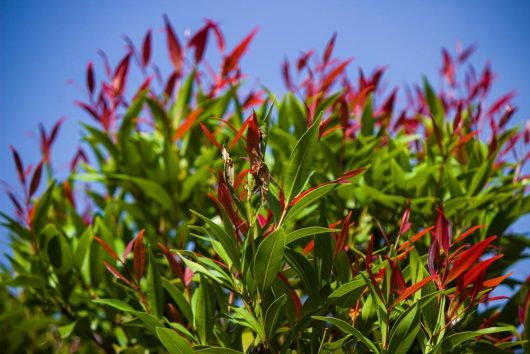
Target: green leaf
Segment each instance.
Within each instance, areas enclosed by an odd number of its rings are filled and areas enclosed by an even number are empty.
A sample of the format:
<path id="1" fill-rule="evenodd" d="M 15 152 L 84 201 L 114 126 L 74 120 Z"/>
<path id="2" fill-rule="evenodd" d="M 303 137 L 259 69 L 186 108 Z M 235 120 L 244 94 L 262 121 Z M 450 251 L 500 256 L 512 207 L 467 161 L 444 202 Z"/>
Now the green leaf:
<path id="1" fill-rule="evenodd" d="M 195 79 L 196 73 L 194 69 L 186 79 L 180 89 L 178 95 L 176 102 L 175 101 L 174 113 L 173 117 L 176 118 L 176 126 L 182 119 L 186 113 L 186 109 L 190 102 L 192 96 L 193 90 L 193 84 Z"/>
<path id="2" fill-rule="evenodd" d="M 285 233 L 283 228 L 279 228 L 267 236 L 260 244 L 257 250 L 254 262 L 254 277 L 261 292 L 263 292 L 274 280 L 281 269 L 285 245 Z"/>
<path id="3" fill-rule="evenodd" d="M 486 183 L 490 166 L 490 162 L 489 161 L 485 161 L 477 170 L 472 176 L 473 176 L 471 182 L 467 191 L 467 196 L 471 196 L 475 195 L 477 191 L 481 190 L 481 187 Z"/>
<path id="4" fill-rule="evenodd" d="M 165 189 L 158 183 L 154 181 L 145 178 L 128 176 L 129 175 L 117 174 L 113 174 L 109 176 L 111 178 L 123 180 L 131 182 L 135 184 L 139 188 L 140 188 L 145 195 L 156 201 L 159 204 L 167 210 L 172 210 L 173 206 L 171 198 Z"/>
<path id="5" fill-rule="evenodd" d="M 76 321 L 69 323 L 69 324 L 58 327 L 58 330 L 60 335 L 62 339 L 65 339 L 69 337 L 72 333 L 75 328 L 77 321 Z"/>
<path id="6" fill-rule="evenodd" d="M 303 285 L 303 289 L 308 292 L 309 296 L 319 298 L 319 287 L 317 274 L 314 269 L 311 262 L 308 261 L 306 257 L 299 253 L 290 249 L 286 249 L 285 256 L 286 260 L 291 268 L 298 273 L 299 276 Z"/>
<path id="7" fill-rule="evenodd" d="M 372 95 L 369 95 L 366 100 L 366 101 L 361 117 L 361 135 L 365 136 L 369 136 L 373 134 L 373 130 L 375 121 L 373 114 L 372 101 Z"/>
<path id="8" fill-rule="evenodd" d="M 318 135 L 322 114 L 319 114 L 311 126 L 302 136 L 295 146 L 295 147 L 290 156 L 283 180 L 284 182 L 285 200 L 287 204 L 297 195 L 301 192 L 310 173 L 313 162 L 314 155 L 318 141 Z"/>
<path id="9" fill-rule="evenodd" d="M 75 252 L 75 258 L 76 266 L 80 269 L 82 266 L 86 256 L 90 248 L 91 243 L 93 239 L 93 233 L 91 228 L 89 225 L 80 237 Z"/>
<path id="10" fill-rule="evenodd" d="M 146 100 L 147 103 L 154 119 L 154 120 L 160 128 L 163 133 L 167 138 L 171 138 L 173 134 L 171 127 L 171 123 L 168 116 L 166 112 L 159 102 L 155 99 L 148 97 Z"/>
<path id="11" fill-rule="evenodd" d="M 203 344 L 207 343 L 208 336 L 212 331 L 212 320 L 209 315 L 208 296 L 209 294 L 207 281 L 202 276 L 200 284 L 194 293 L 192 299 L 193 324 L 199 338 L 200 343 Z"/>
<path id="12" fill-rule="evenodd" d="M 305 238 L 315 236 L 313 235 L 335 232 L 339 232 L 341 229 L 332 229 L 324 227 L 315 226 L 311 227 L 308 227 L 296 230 L 291 232 L 286 235 L 286 245 Z"/>
<path id="13" fill-rule="evenodd" d="M 286 303 L 286 295 L 284 294 L 277 298 L 268 308 L 265 315 L 265 322 L 264 320 L 266 337 L 269 340 L 273 339 L 281 317 L 282 315 L 283 309 Z"/>
<path id="14" fill-rule="evenodd" d="M 188 322 L 193 322 L 193 316 L 190 304 L 189 303 L 183 293 L 173 285 L 170 281 L 163 277 L 162 278 L 162 285 L 164 289 L 168 292 L 171 297 L 175 302 L 182 313 Z"/>
<path id="15" fill-rule="evenodd" d="M 126 312 L 131 312 L 135 311 L 129 304 L 121 300 L 113 299 L 96 299 L 92 300 L 94 303 L 106 305 L 114 308 L 121 311 Z"/>
<path id="16" fill-rule="evenodd" d="M 135 98 L 129 106 L 124 116 L 120 127 L 119 136 L 121 139 L 125 139 L 134 123 L 134 119 L 139 116 L 144 106 L 145 100 L 146 95 L 144 91 Z"/>
<path id="17" fill-rule="evenodd" d="M 132 311 L 131 313 L 136 316 L 153 335 L 156 335 L 156 328 L 159 327 L 163 327 L 163 323 L 159 320 L 153 316 L 145 312 L 141 311 Z"/>
<path id="18" fill-rule="evenodd" d="M 220 284 L 223 284 L 223 281 L 219 276 L 223 275 L 218 272 L 214 272 L 209 270 L 203 266 L 203 265 L 186 258 L 182 256 L 182 252 L 178 251 L 177 254 L 182 257 L 183 262 L 191 269 L 193 273 L 199 273 L 205 276 L 210 279 L 211 279 Z"/>
<path id="19" fill-rule="evenodd" d="M 193 354 L 194 352 L 192 348 L 189 343 L 174 330 L 168 328 L 160 327 L 156 327 L 156 333 L 159 339 L 170 354 Z"/>
<path id="20" fill-rule="evenodd" d="M 243 354 L 243 352 L 227 348 L 221 347 L 208 347 L 210 348 L 198 349 L 200 350 L 195 350 L 195 353 L 199 353 L 216 354 Z"/>
<path id="21" fill-rule="evenodd" d="M 91 136 L 86 139 L 90 141 L 95 140 L 95 142 L 99 143 L 105 147 L 114 160 L 118 160 L 118 150 L 116 146 L 107 133 L 95 128 L 85 124 L 81 123 L 84 128 L 90 132 Z"/>
<path id="22" fill-rule="evenodd" d="M 387 313 L 387 309 L 383 299 L 381 298 L 376 289 L 371 281 L 364 273 L 360 273 L 360 274 L 364 281 L 367 286 L 368 286 L 370 295 L 375 305 L 375 309 L 378 317 L 379 325 L 383 339 L 383 345 L 386 345 L 385 341 L 387 337 L 388 330 L 388 326 L 386 321 Z"/>
<path id="23" fill-rule="evenodd" d="M 49 186 L 46 191 L 42 196 L 37 202 L 35 208 L 35 212 L 33 220 L 33 229 L 37 234 L 43 229 L 48 220 L 48 214 L 51 202 L 52 196 L 53 191 L 55 186 L 55 180 Z"/>
<path id="24" fill-rule="evenodd" d="M 328 301 L 336 301 L 343 297 L 347 296 L 350 299 L 354 299 L 351 301 L 356 301 L 362 293 L 366 287 L 366 284 L 363 278 L 357 277 L 351 281 L 342 285 L 333 291 L 328 297 Z"/>
<path id="25" fill-rule="evenodd" d="M 457 333 L 451 335 L 444 338 L 442 342 L 433 349 L 432 354 L 439 354 L 448 352 L 448 351 L 456 349 L 459 345 L 467 341 L 472 340 L 477 337 L 483 335 L 496 333 L 503 332 L 509 332 L 513 330 L 508 327 L 491 327 L 487 328 L 481 329 L 474 331 L 469 331 Z"/>
<path id="26" fill-rule="evenodd" d="M 324 197 L 328 193 L 336 189 L 341 185 L 337 184 L 327 184 L 319 187 L 313 190 L 307 194 L 294 205 L 290 207 L 286 215 L 284 223 L 286 223 L 293 218 L 299 213 L 305 209 L 308 205 Z"/>
<path id="27" fill-rule="evenodd" d="M 265 338 L 265 332 L 263 328 L 253 314 L 243 308 L 235 307 L 233 309 L 234 314 L 230 318 L 232 322 L 239 324 L 252 330 L 260 336 L 263 341 Z"/>
<path id="28" fill-rule="evenodd" d="M 43 288 L 46 284 L 46 279 L 40 276 L 29 274 L 20 274 L 13 279 L 2 281 L 1 280 L 0 285 L 5 285 L 14 287 L 35 288 Z"/>
<path id="29" fill-rule="evenodd" d="M 417 303 L 416 303 L 403 312 L 398 318 L 390 333 L 389 350 L 390 353 L 402 354 L 406 354 L 412 345 L 420 329 L 420 314 Z"/>
<path id="30" fill-rule="evenodd" d="M 443 105 L 439 97 L 437 96 L 432 87 L 426 78 L 424 78 L 424 89 L 427 102 L 429 106 L 430 112 L 439 130 L 443 129 L 443 120 L 445 115 Z"/>
<path id="31" fill-rule="evenodd" d="M 339 329 L 346 334 L 352 335 L 356 338 L 362 343 L 366 345 L 373 353 L 381 353 L 377 347 L 371 340 L 366 337 L 358 330 L 346 322 L 342 320 L 332 317 L 312 316 L 313 319 L 331 323 Z"/>
<path id="32" fill-rule="evenodd" d="M 156 260 L 149 245 L 148 247 L 149 261 L 147 275 L 147 290 L 146 288 L 148 302 L 151 312 L 158 318 L 162 318 L 163 312 L 163 295 L 161 283 L 161 278 Z"/>
<path id="33" fill-rule="evenodd" d="M 73 254 L 69 244 L 63 234 L 52 224 L 48 224 L 40 234 L 48 240 L 46 247 L 47 253 L 51 263 L 58 273 L 62 274 L 70 271 L 74 264 Z"/>
<path id="34" fill-rule="evenodd" d="M 215 239 L 223 246 L 224 250 L 234 265 L 235 265 L 236 269 L 240 269 L 240 261 L 239 254 L 237 250 L 236 240 L 227 233 L 226 234 L 225 230 L 208 218 L 197 212 L 191 210 L 192 213 L 196 215 L 204 221 L 210 228 Z"/>

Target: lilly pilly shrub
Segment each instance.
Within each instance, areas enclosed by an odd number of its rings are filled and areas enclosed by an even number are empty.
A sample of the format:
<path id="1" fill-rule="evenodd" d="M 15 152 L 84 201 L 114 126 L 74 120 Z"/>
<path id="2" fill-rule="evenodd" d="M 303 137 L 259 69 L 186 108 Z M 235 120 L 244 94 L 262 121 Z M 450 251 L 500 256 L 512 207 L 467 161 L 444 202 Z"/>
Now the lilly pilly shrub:
<path id="1" fill-rule="evenodd" d="M 368 76 L 361 70 L 355 82 L 346 71 L 351 62 L 333 57 L 334 36 L 320 55 L 313 51 L 303 53 L 292 66 L 286 61 L 281 68 L 288 92 L 280 98 L 265 89 L 248 87 L 239 63 L 256 32 L 228 51 L 218 25 L 210 20 L 182 45 L 166 18 L 166 43 L 172 70 L 166 79 L 151 60 L 152 36 L 148 31 L 139 49 L 128 39 L 128 51 L 114 70 L 104 55 L 102 77 L 91 62 L 86 70 L 87 99 L 76 103 L 92 118 L 83 128 L 83 141 L 72 160 L 68 177 L 59 182 L 51 165 L 51 147 L 59 132 L 61 121 L 48 132 L 41 127 L 42 160 L 34 168 L 26 166 L 14 147 L 13 154 L 21 188 L 7 191 L 14 206 L 14 215 L 2 214 L 11 239 L 10 265 L 2 274 L 1 331 L 2 351 L 143 352 L 277 353 L 358 352 L 390 353 L 503 352 L 529 349 L 529 285 L 509 278 L 509 268 L 522 258 L 530 241 L 508 228 L 530 209 L 525 172 L 530 130 L 509 126 L 516 108 L 511 105 L 512 93 L 495 100 L 487 96 L 494 76 L 489 66 L 480 73 L 466 63 L 474 48 L 452 54 L 443 50 L 442 87 L 436 92 L 426 80 L 420 86 L 387 92 L 382 85 L 383 68 Z M 209 38 L 223 60 L 216 71 L 204 60 Z M 491 293 L 502 283 L 512 288 L 507 299 Z M 140 87 L 131 90 L 131 81 L 143 77 Z"/>

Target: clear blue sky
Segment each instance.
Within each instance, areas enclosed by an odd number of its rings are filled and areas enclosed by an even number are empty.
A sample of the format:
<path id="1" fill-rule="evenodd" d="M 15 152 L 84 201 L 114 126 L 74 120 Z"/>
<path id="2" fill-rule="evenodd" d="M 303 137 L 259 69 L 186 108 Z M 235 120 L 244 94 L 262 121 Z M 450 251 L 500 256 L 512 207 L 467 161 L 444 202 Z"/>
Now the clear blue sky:
<path id="1" fill-rule="evenodd" d="M 493 93 L 499 95 L 514 89 L 519 93 L 515 100 L 520 109 L 516 117 L 520 123 L 530 117 L 530 1 L 525 1 L 378 1 L 276 1 L 213 1 L 125 0 L 57 1 L 0 0 L 0 149 L 0 179 L 15 183 L 15 174 L 9 149 L 10 144 L 16 145 L 25 161 L 37 161 L 38 140 L 27 133 L 36 132 L 39 121 L 49 128 L 61 115 L 69 117 L 52 153 L 55 161 L 64 162 L 71 157 L 79 139 L 78 121 L 87 117 L 71 102 L 83 96 L 85 67 L 89 60 L 98 61 L 96 50 L 104 49 L 114 64 L 125 51 L 122 35 L 126 34 L 138 43 L 148 28 L 154 28 L 155 61 L 163 55 L 162 14 L 167 13 L 180 37 L 188 29 L 197 30 L 205 17 L 220 22 L 230 48 L 256 25 L 260 30 L 243 62 L 244 70 L 274 90 L 283 90 L 280 72 L 280 62 L 286 56 L 293 59 L 301 50 L 322 49 L 333 32 L 338 32 L 337 53 L 343 57 L 354 56 L 354 67 L 361 66 L 368 70 L 380 65 L 388 65 L 387 81 L 394 86 L 417 81 L 425 74 L 434 79 L 441 62 L 440 50 L 443 45 L 454 51 L 457 40 L 466 45 L 477 43 L 479 48 L 472 61 L 478 68 L 490 60 L 497 75 Z M 0 211 L 12 210 L 3 191 L 0 197 Z M 529 221 L 522 221 L 515 227 L 519 231 L 528 231 Z M 0 251 L 4 248 L 5 230 L 0 230 Z M 528 272 L 518 269 L 519 277 Z"/>

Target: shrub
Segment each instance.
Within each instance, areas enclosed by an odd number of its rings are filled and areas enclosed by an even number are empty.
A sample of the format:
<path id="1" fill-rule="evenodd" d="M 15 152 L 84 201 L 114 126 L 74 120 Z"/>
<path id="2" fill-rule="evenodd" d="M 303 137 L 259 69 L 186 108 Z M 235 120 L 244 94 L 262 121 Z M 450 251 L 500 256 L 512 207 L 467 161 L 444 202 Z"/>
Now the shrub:
<path id="1" fill-rule="evenodd" d="M 151 351 L 228 353 L 243 352 L 361 352 L 392 353 L 499 352 L 528 349 L 528 284 L 509 279 L 507 269 L 521 259 L 529 241 L 508 228 L 530 209 L 524 174 L 530 130 L 508 126 L 516 109 L 510 105 L 512 93 L 493 101 L 488 97 L 493 75 L 488 66 L 479 75 L 471 66 L 460 80 L 473 47 L 452 55 L 443 50 L 443 86 L 437 93 L 427 81 L 406 91 L 406 100 L 395 89 L 388 93 L 381 85 L 384 68 L 367 75 L 361 70 L 356 83 L 345 71 L 350 62 L 333 57 L 334 36 L 320 57 L 313 51 L 304 52 L 292 66 L 286 61 L 281 68 L 288 92 L 281 99 L 266 89 L 248 89 L 239 64 L 256 31 L 228 51 L 218 25 L 210 20 L 182 46 L 166 17 L 166 43 L 173 71 L 165 80 L 150 59 L 152 35 L 148 31 L 138 51 L 130 40 L 129 50 L 113 71 L 104 55 L 104 75 L 98 82 L 92 62 L 87 66 L 87 100 L 76 102 L 92 119 L 92 124 L 83 124 L 84 140 L 71 161 L 71 173 L 61 182 L 54 177 L 50 152 L 62 122 L 48 132 L 41 127 L 42 160 L 33 168 L 25 166 L 16 149 L 12 149 L 21 189 L 7 191 L 15 209 L 13 215 L 2 214 L 11 239 L 10 267 L 2 272 L 2 331 L 10 334 L 0 339 L 6 352 L 35 351 L 132 352 Z M 208 38 L 213 38 L 223 62 L 216 73 L 204 61 Z M 501 282 L 512 287 L 512 297 L 499 306 L 492 292 Z M 146 80 L 135 90 L 125 89 L 133 68 Z M 47 184 L 42 194 L 37 193 L 43 177 Z"/>

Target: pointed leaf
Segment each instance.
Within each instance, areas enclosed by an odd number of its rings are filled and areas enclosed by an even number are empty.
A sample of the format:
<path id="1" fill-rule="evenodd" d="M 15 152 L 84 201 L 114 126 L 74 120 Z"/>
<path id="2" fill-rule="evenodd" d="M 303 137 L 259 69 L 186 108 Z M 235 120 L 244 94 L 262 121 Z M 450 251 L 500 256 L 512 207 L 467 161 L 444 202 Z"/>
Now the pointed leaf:
<path id="1" fill-rule="evenodd" d="M 321 113 L 307 131 L 302 136 L 295 146 L 290 156 L 286 170 L 284 174 L 284 186 L 285 200 L 287 204 L 299 194 L 303 188 L 306 181 L 309 175 L 313 161 L 313 157 L 315 152 L 318 141 L 318 132 L 322 115 Z"/>
<path id="2" fill-rule="evenodd" d="M 172 329 L 161 327 L 156 327 L 156 333 L 159 339 L 170 354 L 193 354 L 194 352 L 192 348 L 188 342 L 180 335 L 176 331 Z"/>
<path id="3" fill-rule="evenodd" d="M 177 74 L 180 75 L 182 67 L 183 61 L 183 55 L 181 46 L 179 41 L 171 25 L 168 17 L 164 15 L 165 27 L 166 25 L 167 45 L 171 61 L 174 67 Z"/>
<path id="4" fill-rule="evenodd" d="M 268 288 L 275 278 L 281 269 L 283 259 L 285 244 L 285 232 L 283 228 L 279 228 L 267 236 L 260 244 L 257 250 L 254 260 L 254 277 L 261 292 Z"/>

